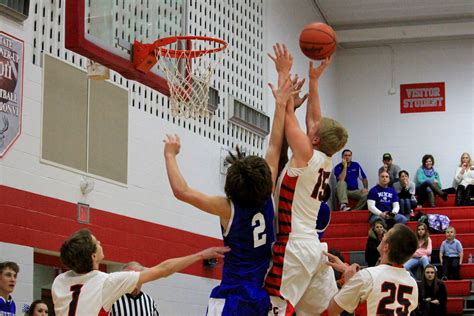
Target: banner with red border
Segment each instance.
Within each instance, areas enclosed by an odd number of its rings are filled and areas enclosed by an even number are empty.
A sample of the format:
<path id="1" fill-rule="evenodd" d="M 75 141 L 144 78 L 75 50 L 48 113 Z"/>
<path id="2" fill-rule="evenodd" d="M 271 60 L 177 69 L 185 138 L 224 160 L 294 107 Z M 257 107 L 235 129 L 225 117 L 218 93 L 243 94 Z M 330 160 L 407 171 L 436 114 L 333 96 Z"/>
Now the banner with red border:
<path id="1" fill-rule="evenodd" d="M 433 83 L 402 84 L 400 84 L 400 113 L 434 112 L 445 111 L 446 107 L 445 102 L 445 82 L 437 82 Z"/>
<path id="2" fill-rule="evenodd" d="M 2 158 L 20 135 L 21 131 L 21 120 L 23 97 L 23 71 L 24 45 L 23 41 L 10 35 L 0 31 L 0 158 Z"/>

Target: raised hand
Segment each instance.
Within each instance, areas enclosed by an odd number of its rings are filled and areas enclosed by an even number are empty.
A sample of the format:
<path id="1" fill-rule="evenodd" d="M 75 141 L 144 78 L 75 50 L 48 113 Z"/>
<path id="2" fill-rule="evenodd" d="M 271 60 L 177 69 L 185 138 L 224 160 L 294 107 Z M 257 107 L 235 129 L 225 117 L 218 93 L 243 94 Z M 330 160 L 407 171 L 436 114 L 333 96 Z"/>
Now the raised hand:
<path id="1" fill-rule="evenodd" d="M 199 253 L 203 260 L 206 259 L 220 258 L 224 258 L 224 254 L 232 250 L 228 247 L 226 246 L 224 247 L 212 247 L 204 250 L 200 252 Z"/>
<path id="2" fill-rule="evenodd" d="M 301 106 L 306 100 L 308 97 L 308 93 L 307 93 L 301 97 L 299 93 L 293 96 L 294 106 L 295 110 Z M 293 88 L 296 90 L 301 90 L 305 82 L 305 78 L 302 78 L 304 79 L 298 81 L 298 75 L 296 74 L 293 79 L 292 82 Z"/>
<path id="3" fill-rule="evenodd" d="M 288 52 L 286 47 L 285 44 L 276 43 L 273 47 L 274 52 L 275 56 L 272 56 L 269 52 L 268 55 L 271 58 L 275 64 L 276 71 L 280 74 L 285 75 L 289 75 L 292 65 L 293 59 L 292 55 Z"/>
<path id="4" fill-rule="evenodd" d="M 313 62 L 311 60 L 309 70 L 309 75 L 310 79 L 319 80 L 319 79 L 324 71 L 327 67 L 332 61 L 332 54 L 330 57 L 326 57 L 317 68 L 314 68 Z"/>
<path id="5" fill-rule="evenodd" d="M 270 83 L 268 84 L 270 87 L 277 104 L 278 105 L 282 106 L 286 106 L 286 105 L 290 98 L 294 97 L 294 96 L 299 94 L 300 90 L 295 90 L 296 87 L 292 85 L 292 80 L 291 82 L 290 77 L 288 77 L 282 84 L 277 87 L 275 87 Z"/>
<path id="6" fill-rule="evenodd" d="M 175 156 L 179 154 L 180 148 L 180 139 L 178 135 L 176 134 L 166 134 L 166 139 L 163 140 L 164 144 L 165 142 L 164 153 L 165 157 L 168 156 Z"/>

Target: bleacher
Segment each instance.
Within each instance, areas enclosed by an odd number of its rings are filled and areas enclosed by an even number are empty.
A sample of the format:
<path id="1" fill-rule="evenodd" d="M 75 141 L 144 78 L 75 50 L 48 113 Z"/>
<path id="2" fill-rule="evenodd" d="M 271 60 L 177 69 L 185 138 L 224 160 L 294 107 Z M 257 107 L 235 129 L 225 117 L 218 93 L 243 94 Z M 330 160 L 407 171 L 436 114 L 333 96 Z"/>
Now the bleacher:
<path id="1" fill-rule="evenodd" d="M 457 233 L 456 238 L 460 240 L 464 249 L 464 259 L 460 269 L 461 280 L 449 280 L 445 281 L 448 294 L 448 300 L 447 307 L 448 315 L 474 315 L 474 292 L 472 280 L 474 279 L 474 263 L 467 263 L 469 254 L 474 255 L 474 207 L 454 207 L 454 195 L 450 195 L 446 202 L 437 197 L 436 202 L 437 208 L 424 208 L 419 211 L 429 214 L 441 214 L 446 215 L 452 220 L 450 224 L 456 229 Z M 368 222 L 369 215 L 369 211 L 363 210 L 360 211 L 354 210 L 349 212 L 334 211 L 331 215 L 331 223 L 325 233 L 322 241 L 327 242 L 330 249 L 336 249 L 340 250 L 346 261 L 352 263 L 358 263 L 362 266 L 366 265 L 364 256 L 368 232 L 370 226 Z M 430 233 L 433 245 L 433 252 L 431 258 L 431 263 L 437 266 L 439 274 L 443 270 L 439 263 L 439 248 L 443 240 L 445 240 L 445 234 L 436 234 Z M 416 225 L 416 221 L 411 221 L 406 224 L 415 229 Z"/>

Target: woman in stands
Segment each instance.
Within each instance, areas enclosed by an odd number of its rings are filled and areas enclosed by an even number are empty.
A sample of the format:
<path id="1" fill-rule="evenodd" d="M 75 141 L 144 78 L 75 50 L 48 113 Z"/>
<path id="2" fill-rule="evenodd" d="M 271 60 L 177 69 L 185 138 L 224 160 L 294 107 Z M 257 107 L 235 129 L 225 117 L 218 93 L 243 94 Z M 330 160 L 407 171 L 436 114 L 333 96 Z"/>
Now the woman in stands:
<path id="1" fill-rule="evenodd" d="M 419 305 L 420 315 L 427 316 L 433 315 L 434 316 L 443 316 L 447 313 L 446 309 L 447 299 L 447 291 L 445 285 L 442 281 L 437 278 L 436 273 L 436 268 L 430 264 L 425 267 L 423 275 L 421 284 L 419 287 Z"/>
<path id="2" fill-rule="evenodd" d="M 433 168 L 434 164 L 434 157 L 429 154 L 425 154 L 422 159 L 422 166 L 417 170 L 416 179 L 416 192 L 418 196 L 418 201 L 421 207 L 426 200 L 428 200 L 431 207 L 435 207 L 435 194 L 440 196 L 443 200 L 447 201 L 447 194 L 440 189 L 442 188 L 440 178 L 438 172 Z"/>
<path id="3" fill-rule="evenodd" d="M 416 189 L 415 185 L 409 178 L 409 173 L 405 170 L 401 170 L 398 174 L 399 181 L 396 181 L 393 185 L 393 187 L 397 193 L 399 198 L 400 209 L 399 213 L 405 216 L 410 221 L 410 217 L 414 217 L 413 210 L 417 205 L 417 200 L 415 196 Z"/>
<path id="4" fill-rule="evenodd" d="M 429 235 L 428 229 L 426 224 L 418 222 L 416 228 L 416 233 L 418 240 L 418 248 L 410 260 L 407 261 L 404 265 L 405 269 L 408 270 L 416 279 L 416 268 L 421 265 L 425 268 L 430 262 L 430 256 L 432 252 L 432 243 L 431 239 Z"/>
<path id="5" fill-rule="evenodd" d="M 386 231 L 385 225 L 383 221 L 379 219 L 374 222 L 368 233 L 368 238 L 366 246 L 365 254 L 365 258 L 368 265 L 370 267 L 376 266 L 378 261 L 380 257 L 380 254 L 377 249 Z"/>
<path id="6" fill-rule="evenodd" d="M 459 168 L 457 168 L 453 182 L 453 187 L 456 188 L 456 206 L 470 206 L 474 205 L 474 165 L 469 154 L 466 152 L 461 155 Z"/>

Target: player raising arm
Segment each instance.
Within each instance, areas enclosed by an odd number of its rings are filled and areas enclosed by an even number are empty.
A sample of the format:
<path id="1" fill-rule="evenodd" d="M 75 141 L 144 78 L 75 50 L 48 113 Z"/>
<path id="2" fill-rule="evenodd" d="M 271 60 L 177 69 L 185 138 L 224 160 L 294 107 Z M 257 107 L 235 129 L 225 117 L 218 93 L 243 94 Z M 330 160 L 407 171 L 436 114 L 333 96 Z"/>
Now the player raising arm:
<path id="1" fill-rule="evenodd" d="M 153 267 L 140 272 L 118 272 L 109 274 L 99 271 L 99 265 L 105 257 L 101 244 L 89 230 L 83 229 L 72 234 L 62 245 L 60 251 L 60 258 L 63 264 L 71 270 L 56 276 L 52 286 L 52 296 L 56 315 L 60 316 L 73 315 L 81 316 L 100 315 L 108 313 L 115 301 L 123 295 L 132 291 L 143 284 L 157 279 L 166 277 L 191 265 L 196 262 L 206 259 L 217 258 L 223 258 L 225 253 L 231 250 L 227 247 L 215 247 L 184 257 L 169 259 Z"/>
<path id="2" fill-rule="evenodd" d="M 219 216 L 223 234 L 224 244 L 232 248 L 232 252 L 227 253 L 225 257 L 221 284 L 211 292 L 208 308 L 208 315 L 266 315 L 270 307 L 270 301 L 268 295 L 262 288 L 265 275 L 268 269 L 271 257 L 271 246 L 275 238 L 273 229 L 274 211 L 272 192 L 273 184 L 275 180 L 283 133 L 286 103 L 291 96 L 299 92 L 292 89 L 291 82 L 288 77 L 277 89 L 270 84 L 276 102 L 276 106 L 270 138 L 269 147 L 266 154 L 266 160 L 256 156 L 242 157 L 239 152 L 230 158 L 231 165 L 228 169 L 225 184 L 226 197 L 207 195 L 189 186 L 179 170 L 176 158 L 180 149 L 180 138 L 176 135 L 166 135 L 164 153 L 169 182 L 174 195 L 179 199 L 196 207 L 205 212 Z"/>
<path id="3" fill-rule="evenodd" d="M 322 254 L 322 250 L 327 250 L 327 245 L 318 241 L 316 225 L 325 189 L 332 167 L 330 156 L 342 148 L 347 140 L 347 132 L 337 121 L 321 117 L 319 106 L 318 81 L 330 60 L 328 59 L 316 68 L 310 65 L 310 84 L 309 99 L 312 105 L 308 105 L 307 118 L 309 135 L 301 130 L 294 111 L 294 100 L 290 100 L 286 108 L 285 135 L 293 154 L 280 175 L 275 196 L 278 202 L 278 228 L 277 241 L 273 248 L 273 265 L 265 281 L 265 288 L 271 296 L 274 314 L 281 315 L 292 314 L 295 310 L 297 315 L 320 314 L 326 309 L 330 299 L 337 289 L 332 269 L 325 265 L 326 260 Z M 291 57 L 284 46 L 281 50 L 276 50 L 275 66 L 281 77 L 280 69 L 288 69 L 281 65 L 291 65 Z"/>

